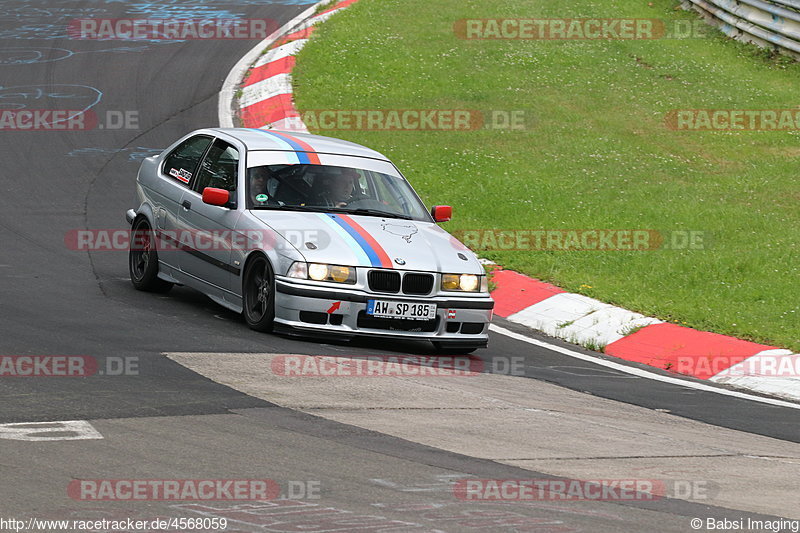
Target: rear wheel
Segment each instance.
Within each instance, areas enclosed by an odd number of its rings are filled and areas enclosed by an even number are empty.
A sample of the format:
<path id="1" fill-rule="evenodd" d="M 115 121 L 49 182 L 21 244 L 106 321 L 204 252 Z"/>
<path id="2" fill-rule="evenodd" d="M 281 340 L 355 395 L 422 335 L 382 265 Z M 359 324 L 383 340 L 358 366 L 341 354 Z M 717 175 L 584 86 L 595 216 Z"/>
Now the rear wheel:
<path id="1" fill-rule="evenodd" d="M 158 257 L 155 236 L 147 220 L 142 217 L 135 221 L 132 228 L 129 252 L 129 269 L 131 282 L 137 290 L 150 292 L 167 293 L 174 284 L 158 278 Z"/>
<path id="2" fill-rule="evenodd" d="M 255 331 L 268 332 L 273 330 L 275 312 L 274 275 L 269 262 L 266 257 L 260 255 L 248 262 L 244 275 L 243 288 L 243 313 L 248 326 Z"/>

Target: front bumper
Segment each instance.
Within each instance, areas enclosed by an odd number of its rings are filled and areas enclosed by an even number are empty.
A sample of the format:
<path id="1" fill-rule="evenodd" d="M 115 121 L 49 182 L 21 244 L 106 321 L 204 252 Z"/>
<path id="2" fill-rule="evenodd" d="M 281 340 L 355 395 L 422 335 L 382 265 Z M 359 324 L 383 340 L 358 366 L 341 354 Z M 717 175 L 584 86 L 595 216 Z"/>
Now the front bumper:
<path id="1" fill-rule="evenodd" d="M 345 336 L 374 336 L 384 338 L 429 340 L 449 345 L 484 347 L 488 344 L 488 327 L 491 320 L 494 302 L 486 293 L 466 296 L 460 294 L 413 297 L 405 295 L 379 294 L 348 287 L 320 287 L 305 283 L 299 283 L 278 277 L 276 281 L 276 323 L 283 326 L 306 331 Z M 424 321 L 396 319 L 378 319 L 366 315 L 367 302 L 371 299 L 389 300 L 413 303 L 435 303 L 437 307 L 435 320 Z"/>

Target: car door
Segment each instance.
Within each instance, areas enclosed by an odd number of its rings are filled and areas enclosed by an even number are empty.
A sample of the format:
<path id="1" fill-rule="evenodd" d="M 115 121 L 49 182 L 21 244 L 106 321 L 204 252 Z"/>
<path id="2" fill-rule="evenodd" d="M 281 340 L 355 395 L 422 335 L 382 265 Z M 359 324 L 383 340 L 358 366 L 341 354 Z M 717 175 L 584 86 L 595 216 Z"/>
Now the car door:
<path id="1" fill-rule="evenodd" d="M 184 195 L 179 209 L 178 224 L 182 232 L 190 237 L 184 245 L 180 254 L 180 269 L 205 285 L 205 289 L 222 298 L 231 287 L 232 279 L 238 277 L 239 267 L 231 264 L 231 241 L 232 231 L 242 211 L 236 208 L 237 186 L 240 171 L 239 150 L 232 144 L 218 137 L 207 151 L 192 182 L 191 190 Z M 206 204 L 202 199 L 202 192 L 207 186 L 230 191 L 231 203 L 225 207 Z"/>
<path id="2" fill-rule="evenodd" d="M 179 267 L 177 235 L 179 207 L 185 193 L 189 192 L 189 185 L 195 173 L 204 154 L 213 141 L 213 137 L 206 135 L 195 135 L 181 142 L 171 151 L 167 154 L 159 170 L 160 178 L 153 186 L 153 213 L 155 230 L 159 237 L 159 261 L 175 269 Z"/>

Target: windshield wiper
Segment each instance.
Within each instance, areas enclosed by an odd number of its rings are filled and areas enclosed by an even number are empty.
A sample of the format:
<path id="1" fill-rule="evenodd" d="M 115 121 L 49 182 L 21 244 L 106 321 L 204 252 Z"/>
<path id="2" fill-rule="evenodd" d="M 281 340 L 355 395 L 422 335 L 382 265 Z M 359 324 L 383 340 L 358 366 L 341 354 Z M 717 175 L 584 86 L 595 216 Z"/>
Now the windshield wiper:
<path id="1" fill-rule="evenodd" d="M 413 216 L 391 212 L 372 209 L 366 209 L 362 208 L 358 209 L 336 208 L 327 208 L 326 211 L 338 213 L 359 215 L 384 217 L 391 218 L 397 218 L 407 220 L 412 220 Z"/>
<path id="2" fill-rule="evenodd" d="M 353 209 L 319 206 L 305 206 L 291 205 L 287 204 L 282 206 L 271 205 L 261 206 L 255 206 L 251 209 L 258 210 L 269 210 L 298 211 L 336 213 L 356 215 L 396 218 L 406 220 L 413 220 L 413 216 L 380 210 L 362 208 L 358 209 Z"/>
<path id="3" fill-rule="evenodd" d="M 251 209 L 256 210 L 271 210 L 294 211 L 326 212 L 330 210 L 330 208 L 323 207 L 319 206 L 301 206 L 288 204 L 286 205 L 273 205 L 255 206 Z"/>

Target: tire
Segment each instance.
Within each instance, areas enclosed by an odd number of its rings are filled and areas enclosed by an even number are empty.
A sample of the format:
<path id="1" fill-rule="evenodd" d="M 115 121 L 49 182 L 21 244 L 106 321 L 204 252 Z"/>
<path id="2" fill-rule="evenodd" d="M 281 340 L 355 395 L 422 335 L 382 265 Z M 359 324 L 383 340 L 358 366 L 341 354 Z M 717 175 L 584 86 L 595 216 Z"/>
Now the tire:
<path id="1" fill-rule="evenodd" d="M 480 348 L 486 348 L 482 345 L 467 345 L 461 346 L 433 341 L 432 342 L 435 352 L 440 355 L 464 355 L 469 354 Z"/>
<path id="2" fill-rule="evenodd" d="M 132 228 L 129 252 L 129 270 L 131 282 L 137 290 L 160 293 L 167 293 L 174 284 L 158 278 L 158 259 L 156 238 L 146 218 L 140 217 L 134 223 Z"/>
<path id="3" fill-rule="evenodd" d="M 263 332 L 269 332 L 273 331 L 275 312 L 275 284 L 273 271 L 269 262 L 265 256 L 259 255 L 248 262 L 244 273 L 243 284 L 243 314 L 248 325 L 253 330 Z"/>

